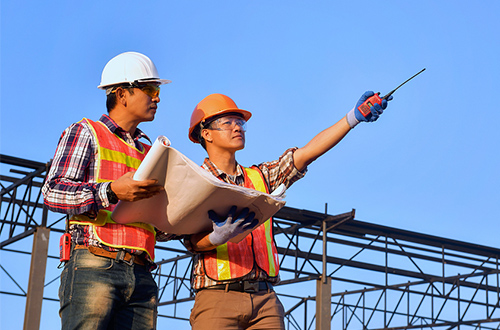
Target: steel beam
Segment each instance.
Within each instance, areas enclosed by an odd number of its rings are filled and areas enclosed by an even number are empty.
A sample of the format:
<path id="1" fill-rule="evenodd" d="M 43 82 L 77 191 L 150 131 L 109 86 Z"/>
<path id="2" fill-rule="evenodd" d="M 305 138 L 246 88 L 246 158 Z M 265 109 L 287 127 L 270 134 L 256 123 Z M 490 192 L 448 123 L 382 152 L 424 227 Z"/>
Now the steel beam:
<path id="1" fill-rule="evenodd" d="M 24 322 L 23 330 L 38 330 L 40 325 L 44 286 L 46 268 L 48 253 L 48 246 L 50 233 L 50 229 L 43 227 L 38 227 L 34 234 L 29 280 L 26 303 Z"/>
<path id="2" fill-rule="evenodd" d="M 316 330 L 331 330 L 331 278 L 327 276 L 326 281 L 321 278 L 316 281 Z"/>

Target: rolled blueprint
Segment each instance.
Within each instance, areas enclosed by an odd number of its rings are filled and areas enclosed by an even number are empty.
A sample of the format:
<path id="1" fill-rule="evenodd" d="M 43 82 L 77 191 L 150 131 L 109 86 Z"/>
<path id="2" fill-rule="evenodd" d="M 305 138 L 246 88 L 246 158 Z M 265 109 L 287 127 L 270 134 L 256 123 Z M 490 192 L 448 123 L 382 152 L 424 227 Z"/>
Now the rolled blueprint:
<path id="1" fill-rule="evenodd" d="M 138 169 L 134 174 L 133 179 L 139 181 L 150 179 L 154 179 L 158 180 L 158 184 L 163 185 L 165 184 L 165 172 L 161 165 L 166 166 L 167 162 L 166 158 L 168 154 L 165 149 L 171 145 L 170 141 L 167 137 L 163 136 L 159 136 L 155 141 L 152 146 L 150 150 L 146 156 Z"/>
<path id="2" fill-rule="evenodd" d="M 159 137 L 155 142 L 133 177 L 138 180 L 155 179 L 166 189 L 154 197 L 133 202 L 120 201 L 116 206 L 112 214 L 112 219 L 118 223 L 125 223 L 142 222 L 151 224 L 162 231 L 174 234 L 191 234 L 213 230 L 213 224 L 208 215 L 208 211 L 212 210 L 221 216 L 225 216 L 233 205 L 237 206 L 238 212 L 247 206 L 255 215 L 261 224 L 267 220 L 285 205 L 284 197 L 285 187 L 280 187 L 276 190 L 274 195 L 239 186 L 228 184 L 219 180 L 171 146 L 166 137 Z M 237 242 L 244 238 L 251 230 L 233 238 L 231 242 Z"/>

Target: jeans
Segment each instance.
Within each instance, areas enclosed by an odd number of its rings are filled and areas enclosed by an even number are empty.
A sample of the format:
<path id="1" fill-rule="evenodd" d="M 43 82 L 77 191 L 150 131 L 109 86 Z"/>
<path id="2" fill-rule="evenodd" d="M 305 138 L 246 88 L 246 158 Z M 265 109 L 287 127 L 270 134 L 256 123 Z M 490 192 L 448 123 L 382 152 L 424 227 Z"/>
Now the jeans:
<path id="1" fill-rule="evenodd" d="M 150 330 L 156 327 L 157 306 L 158 292 L 156 283 L 146 266 L 134 264 L 130 265 L 108 258 L 94 255 L 84 248 L 80 250 L 74 250 L 61 275 L 61 284 L 59 290 L 61 323 L 63 330 L 75 329 L 90 330 L 118 329 L 143 330 Z"/>

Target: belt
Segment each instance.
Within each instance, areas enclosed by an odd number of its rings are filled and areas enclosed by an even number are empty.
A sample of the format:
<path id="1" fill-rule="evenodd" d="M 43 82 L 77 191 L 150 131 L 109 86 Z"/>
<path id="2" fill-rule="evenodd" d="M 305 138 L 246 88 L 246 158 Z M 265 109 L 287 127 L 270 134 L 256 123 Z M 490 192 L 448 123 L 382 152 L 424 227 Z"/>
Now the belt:
<path id="1" fill-rule="evenodd" d="M 250 293 L 255 293 L 261 291 L 265 291 L 263 290 L 270 292 L 274 290 L 272 284 L 266 281 L 240 281 L 234 283 L 224 284 L 220 284 L 207 287 L 203 288 L 197 291 L 204 290 L 217 290 L 234 291 Z"/>
<path id="2" fill-rule="evenodd" d="M 123 250 L 112 252 L 114 251 L 108 251 L 102 248 L 94 246 L 75 245 L 74 248 L 76 250 L 82 249 L 86 249 L 90 252 L 95 255 L 113 259 L 120 262 L 121 261 L 131 266 L 133 263 L 140 265 L 145 266 L 149 264 L 149 262 L 139 255 L 135 255 Z"/>

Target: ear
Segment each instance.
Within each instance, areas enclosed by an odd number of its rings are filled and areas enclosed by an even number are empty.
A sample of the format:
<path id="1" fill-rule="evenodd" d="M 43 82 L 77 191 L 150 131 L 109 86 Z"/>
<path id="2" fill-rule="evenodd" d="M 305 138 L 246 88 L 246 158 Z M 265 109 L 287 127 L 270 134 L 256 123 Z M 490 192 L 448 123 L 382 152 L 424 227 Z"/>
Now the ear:
<path id="1" fill-rule="evenodd" d="M 202 129 L 201 133 L 200 133 L 203 139 L 207 142 L 212 142 L 213 140 L 212 136 L 211 135 L 211 131 L 207 129 Z"/>
<path id="2" fill-rule="evenodd" d="M 127 98 L 129 94 L 127 90 L 127 93 L 124 88 L 118 87 L 115 91 L 117 102 L 125 106 L 127 105 Z"/>

